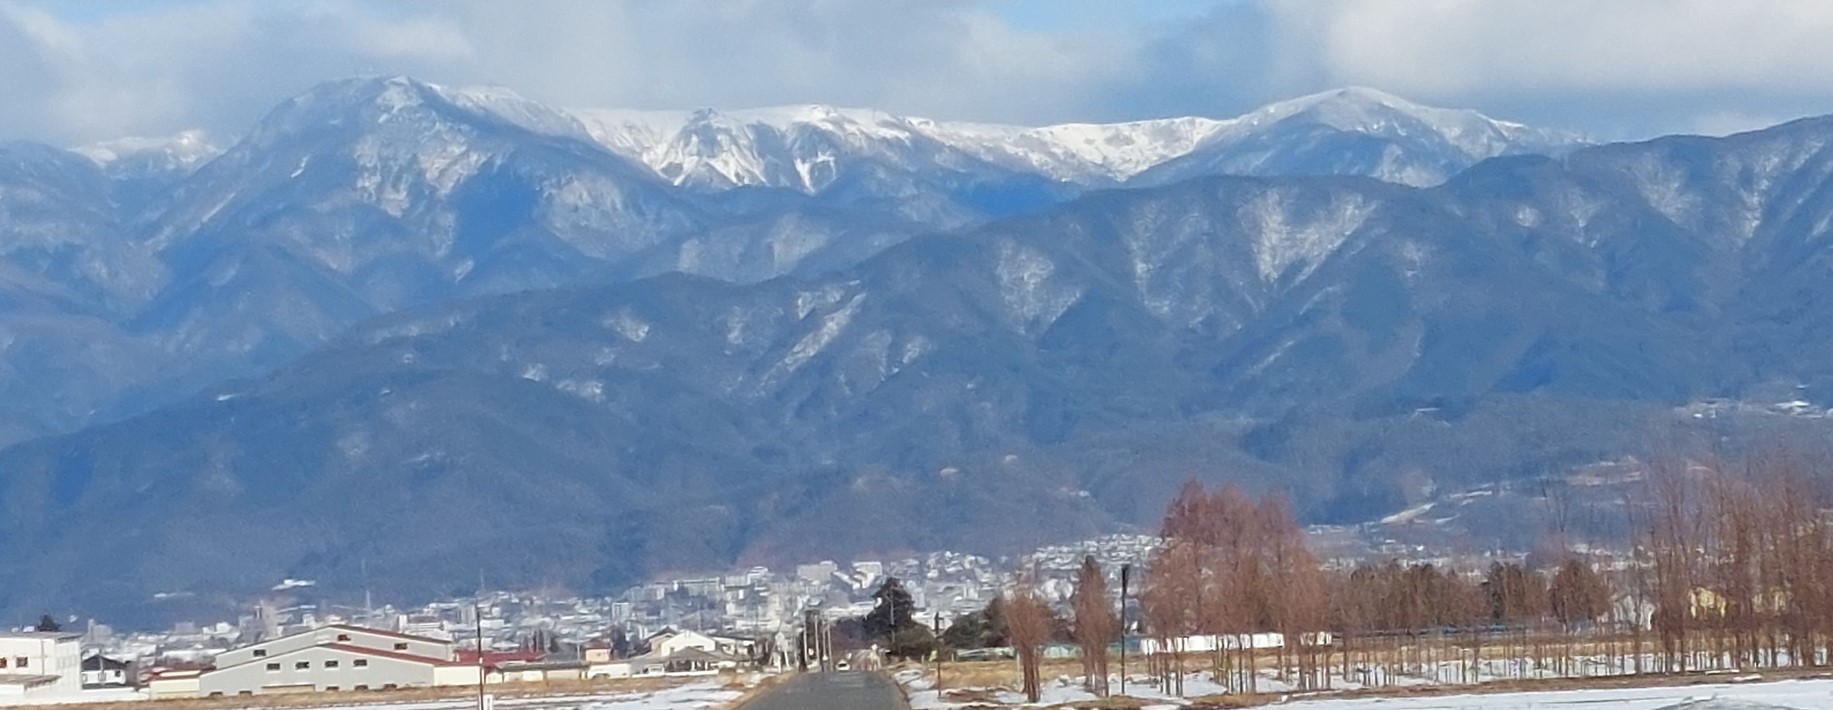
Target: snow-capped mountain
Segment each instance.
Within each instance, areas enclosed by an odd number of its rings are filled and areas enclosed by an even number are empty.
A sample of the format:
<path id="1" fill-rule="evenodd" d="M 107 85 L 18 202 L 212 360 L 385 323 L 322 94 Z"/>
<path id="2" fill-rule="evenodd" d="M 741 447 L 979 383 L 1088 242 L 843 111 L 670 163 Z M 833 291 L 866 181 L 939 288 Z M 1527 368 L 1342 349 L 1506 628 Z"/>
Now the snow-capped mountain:
<path id="1" fill-rule="evenodd" d="M 966 228 L 1070 200 L 1090 189 L 1142 184 L 1174 165 L 1259 174 L 1346 173 L 1412 181 L 1388 166 L 1428 164 L 1445 171 L 1489 153 L 1528 149 L 1535 133 L 1465 113 L 1436 111 L 1364 92 L 1308 97 L 1233 119 L 1178 118 L 1122 123 L 1026 127 L 937 121 L 870 110 L 807 106 L 720 112 L 575 111 L 550 107 L 502 88 L 441 86 L 400 77 L 330 81 L 276 107 L 243 137 L 222 143 L 199 132 L 101 142 L 68 151 L 15 145 L 0 155 L 0 292 L 18 313 L 51 311 L 91 319 L 70 332 L 120 331 L 86 341 L 135 343 L 158 382 L 110 369 L 105 359 L 62 390 L 100 393 L 75 399 L 20 397 L 21 411 L 56 412 L 16 431 L 132 410 L 223 377 L 249 375 L 307 352 L 368 317 L 447 299 L 678 271 L 734 282 L 752 282 L 785 275 L 816 277 L 851 266 L 918 234 Z M 1257 141 L 1278 152 L 1326 123 L 1335 136 L 1380 136 L 1388 163 L 1328 165 L 1294 159 L 1197 166 L 1196 157 Z M 139 405 L 110 406 L 110 391 L 129 392 Z"/>
<path id="2" fill-rule="evenodd" d="M 1231 120 L 1202 139 L 1193 149 L 1143 170 L 1135 182 L 1146 185 L 1163 185 L 1205 175 L 1228 174 L 1269 175 L 1359 175 L 1417 187 L 1437 185 L 1466 168 L 1490 157 L 1523 154 L 1560 155 L 1586 143 L 1581 136 L 1494 119 L 1473 111 L 1425 107 L 1373 89 L 1350 87 L 1273 104 Z"/>
<path id="3" fill-rule="evenodd" d="M 527 128 L 564 128 L 564 123 L 505 97 L 462 94 L 458 101 L 438 87 L 403 78 L 355 80 L 325 84 L 276 108 L 245 138 L 176 185 L 157 208 L 141 215 L 140 234 L 176 272 L 168 287 L 135 318 L 136 328 L 168 337 L 171 348 L 284 360 L 335 335 L 363 317 L 448 297 L 558 285 L 583 276 L 604 262 L 633 258 L 697 223 L 696 211 L 671 195 L 667 188 L 589 143 Z"/>
<path id="4" fill-rule="evenodd" d="M 192 130 L 165 137 L 148 138 L 136 137 L 100 142 L 76 148 L 74 152 L 95 162 L 112 183 L 111 194 L 117 211 L 124 215 L 134 214 L 160 199 L 166 190 L 223 152 L 203 131 Z"/>
<path id="5" fill-rule="evenodd" d="M 112 176 L 132 178 L 151 174 L 186 173 L 222 153 L 222 149 L 214 144 L 202 130 L 191 130 L 165 137 L 131 137 L 99 142 L 75 148 L 75 152 L 91 159 Z"/>
<path id="6" fill-rule="evenodd" d="M 130 307 L 149 296 L 158 279 L 157 266 L 125 235 L 119 226 L 109 178 L 94 164 L 78 155 L 32 143 L 0 143 L 0 260 L 19 270 L 17 278 L 5 279 L 8 289 L 27 286 L 46 294 L 54 293 L 74 308 L 92 313 Z"/>
<path id="7" fill-rule="evenodd" d="M 1274 175 L 1361 175 L 1414 186 L 1430 186 L 1485 158 L 1520 153 L 1558 154 L 1584 143 L 1579 136 L 1493 119 L 1473 111 L 1424 107 L 1372 89 L 1348 88 L 1276 103 L 1231 120 L 1188 117 L 1109 124 L 1069 124 L 1035 127 L 939 121 L 863 109 L 808 106 L 717 112 L 574 110 L 592 136 L 612 151 L 638 161 L 672 184 L 711 189 L 751 186 L 783 187 L 812 194 L 822 191 L 853 162 L 867 162 L 912 171 L 1017 171 L 1080 187 L 1107 187 L 1137 178 L 1154 185 L 1209 174 Z"/>
<path id="8" fill-rule="evenodd" d="M 559 111 L 497 89 L 459 89 L 391 78 L 330 82 L 283 104 L 219 155 L 185 168 L 143 208 L 124 208 L 110 159 L 31 145 L 0 146 L 0 439 L 89 427 L 0 450 L 0 570 L 33 584 L 0 588 L 0 609 L 33 613 L 73 593 L 135 609 L 148 589 L 302 575 L 347 587 L 356 558 L 401 569 L 405 595 L 450 581 L 456 551 L 492 544 L 492 577 L 536 576 L 582 586 L 626 579 L 659 560 L 711 565 L 788 545 L 967 545 L 996 535 L 1151 518 L 1161 497 L 1194 471 L 1294 489 L 1306 514 L 1350 519 L 1395 503 L 1403 475 L 1462 483 L 1618 454 L 1693 397 L 1740 397 L 1775 386 L 1822 406 L 1833 383 L 1833 119 L 1809 119 L 1745 135 L 1573 148 L 1578 139 L 1356 89 L 1296 99 L 1239 117 L 1032 128 L 940 122 L 847 108 L 664 113 Z M 122 583 L 102 590 L 69 575 L 107 563 L 124 570 Z M 914 501 L 881 520 L 869 501 Z M 453 514 L 480 522 L 454 535 Z"/>
<path id="9" fill-rule="evenodd" d="M 913 239 L 832 272 L 739 285 L 677 274 L 465 299 L 375 318 L 269 375 L 227 384 L 141 418 L 0 451 L 0 496 L 23 513 L 0 518 L 0 559 L 23 559 L 33 581 L 106 562 L 142 561 L 160 583 L 200 585 L 224 577 L 225 559 L 248 580 L 303 574 L 346 588 L 361 578 L 352 560 L 388 565 L 412 591 L 475 572 L 476 558 L 433 553 L 493 544 L 491 578 L 525 575 L 582 586 L 688 560 L 710 567 L 782 547 L 841 555 L 915 539 L 952 548 L 1108 520 L 1148 524 L 1188 475 L 1289 489 L 1304 515 L 1354 520 L 1396 509 L 1418 476 L 1460 487 L 1626 454 L 1645 454 L 1650 431 L 1720 447 L 1727 435 L 1785 425 L 1824 438 L 1826 418 L 1695 422 L 1675 405 L 1703 398 L 1743 398 L 1783 382 L 1788 398 L 1833 405 L 1833 190 L 1833 120 L 1818 118 L 1724 139 L 1677 138 L 1486 161 L 1431 189 L 1353 177 L 1205 177 L 1163 187 L 1099 191 L 1034 213 Z M 63 592 L 132 606 L 151 576 L 114 588 L 0 587 L 0 608 L 36 609 Z M 103 520 L 158 532 L 132 545 L 97 532 Z M 297 536 L 305 525 L 391 534 Z M 175 521 L 248 535 L 200 539 Z M 455 533 L 448 522 L 456 511 L 479 524 Z"/>

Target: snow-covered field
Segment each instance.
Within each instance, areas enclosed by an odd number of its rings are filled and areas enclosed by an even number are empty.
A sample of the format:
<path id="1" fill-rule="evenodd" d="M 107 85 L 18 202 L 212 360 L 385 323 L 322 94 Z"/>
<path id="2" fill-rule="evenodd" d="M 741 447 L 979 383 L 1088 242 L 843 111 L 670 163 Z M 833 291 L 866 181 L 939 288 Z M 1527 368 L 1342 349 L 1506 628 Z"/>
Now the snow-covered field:
<path id="1" fill-rule="evenodd" d="M 717 707 L 738 698 L 742 693 L 711 682 L 703 682 L 652 690 L 561 695 L 540 697 L 495 698 L 492 705 L 503 710 L 701 710 Z M 311 710 L 457 710 L 476 707 L 476 697 L 391 703 L 385 702 L 319 705 L 306 706 Z"/>
<path id="2" fill-rule="evenodd" d="M 1399 697 L 1276 699 L 1270 706 L 1298 710 L 1542 710 L 1559 708 L 1629 710 L 1790 710 L 1833 709 L 1833 680 L 1808 680 L 1725 682 L 1720 684 L 1637 688 L 1616 688 Z M 974 692 L 975 701 L 939 698 L 927 679 L 908 672 L 898 677 L 908 689 L 913 710 L 941 710 L 993 703 L 1018 707 L 1027 706 L 1022 695 L 1008 689 L 986 689 Z M 1041 701 L 1032 707 L 1050 707 L 1094 699 L 1074 678 L 1058 678 L 1046 683 Z M 1139 698 L 1163 700 L 1163 704 L 1146 706 L 1153 710 L 1170 710 L 1190 704 L 1188 699 L 1170 697 L 1151 686 L 1130 682 L 1127 694 Z M 1195 675 L 1186 681 L 1185 694 L 1192 697 L 1222 692 L 1222 688 Z"/>
<path id="3" fill-rule="evenodd" d="M 1781 708 L 1801 710 L 1833 708 L 1833 680 L 1808 680 L 1645 688 L 1623 688 L 1484 694 L 1450 695 L 1433 697 L 1303 700 L 1280 705 L 1295 710 L 1545 710 L 1563 708 L 1608 708 L 1615 710 L 1766 710 Z"/>

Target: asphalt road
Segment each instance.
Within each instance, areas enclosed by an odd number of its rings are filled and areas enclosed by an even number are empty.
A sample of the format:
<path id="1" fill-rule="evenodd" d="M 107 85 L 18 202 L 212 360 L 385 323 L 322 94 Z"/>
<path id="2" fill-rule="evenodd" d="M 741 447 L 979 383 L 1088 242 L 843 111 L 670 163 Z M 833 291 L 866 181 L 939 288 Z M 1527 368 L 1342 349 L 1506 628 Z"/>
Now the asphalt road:
<path id="1" fill-rule="evenodd" d="M 861 672 L 804 673 L 777 688 L 745 704 L 742 710 L 907 710 L 907 705 L 901 692 L 889 678 L 882 674 Z"/>

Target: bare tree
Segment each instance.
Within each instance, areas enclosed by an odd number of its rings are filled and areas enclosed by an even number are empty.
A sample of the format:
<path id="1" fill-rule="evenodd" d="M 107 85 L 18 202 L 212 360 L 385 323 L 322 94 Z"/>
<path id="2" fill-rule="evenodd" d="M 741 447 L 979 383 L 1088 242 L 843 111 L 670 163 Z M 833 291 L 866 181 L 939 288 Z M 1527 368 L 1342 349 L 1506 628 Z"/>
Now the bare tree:
<path id="1" fill-rule="evenodd" d="M 1086 556 L 1077 574 L 1076 586 L 1071 598 L 1071 605 L 1074 615 L 1073 634 L 1080 648 L 1086 688 L 1100 697 L 1108 695 L 1108 647 L 1119 629 L 1119 622 L 1107 592 L 1105 576 L 1093 556 Z"/>
<path id="2" fill-rule="evenodd" d="M 1053 616 L 1047 604 L 1036 594 L 1028 580 L 1022 580 L 1002 600 L 1002 619 L 1007 640 L 1015 649 L 1021 669 L 1023 690 L 1029 702 L 1038 703 L 1041 693 L 1041 682 L 1039 668 L 1043 644 L 1051 638 Z"/>
<path id="3" fill-rule="evenodd" d="M 1548 590 L 1550 611 L 1555 619 L 1568 628 L 1573 628 L 1594 622 L 1607 612 L 1610 598 L 1610 590 L 1604 578 L 1589 566 L 1576 559 L 1565 561 L 1554 575 Z"/>

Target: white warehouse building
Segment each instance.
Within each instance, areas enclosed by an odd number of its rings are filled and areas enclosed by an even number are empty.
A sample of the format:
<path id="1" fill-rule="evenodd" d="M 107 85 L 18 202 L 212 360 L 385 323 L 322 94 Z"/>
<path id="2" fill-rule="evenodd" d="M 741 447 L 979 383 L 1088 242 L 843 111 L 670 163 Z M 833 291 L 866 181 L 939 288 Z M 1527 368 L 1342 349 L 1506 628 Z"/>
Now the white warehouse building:
<path id="1" fill-rule="evenodd" d="M 345 625 L 333 625 L 234 649 L 217 656 L 216 667 L 195 677 L 195 696 L 224 696 L 350 690 L 368 690 L 478 684 L 479 667 L 454 661 L 451 641 Z"/>
<path id="2" fill-rule="evenodd" d="M 61 699 L 74 699 L 82 693 L 80 635 L 56 632 L 21 632 L 17 633 L 0 633 L 0 705 L 8 705 L 55 701 Z"/>

